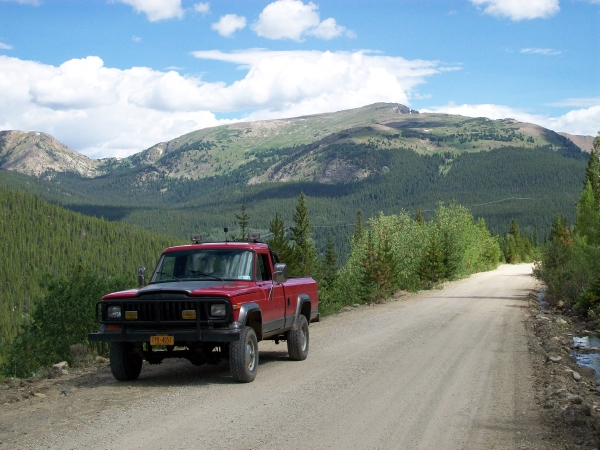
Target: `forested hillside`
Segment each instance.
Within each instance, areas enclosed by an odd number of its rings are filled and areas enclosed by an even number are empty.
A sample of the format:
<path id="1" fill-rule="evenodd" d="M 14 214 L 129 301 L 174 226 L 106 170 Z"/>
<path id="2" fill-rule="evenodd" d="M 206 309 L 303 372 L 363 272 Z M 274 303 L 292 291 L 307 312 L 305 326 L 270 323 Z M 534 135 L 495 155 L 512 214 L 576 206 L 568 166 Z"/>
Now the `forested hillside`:
<path id="1" fill-rule="evenodd" d="M 20 325 L 26 321 L 37 300 L 44 296 L 44 284 L 55 276 L 64 276 L 80 266 L 99 276 L 129 276 L 134 285 L 137 267 L 142 266 L 153 268 L 162 249 L 182 241 L 176 238 L 161 236 L 130 225 L 109 222 L 70 211 L 43 201 L 32 195 L 0 187 L 0 284 L 2 288 L 0 294 L 0 366 L 6 355 L 7 347 L 14 337 Z"/>
<path id="2" fill-rule="evenodd" d="M 365 166 L 380 172 L 360 181 L 332 184 L 310 182 L 264 183 L 250 186 L 243 183 L 251 174 L 242 173 L 189 182 L 160 180 L 152 189 L 140 191 L 124 176 L 121 184 L 105 179 L 90 180 L 80 188 L 80 192 L 99 193 L 105 199 L 124 199 L 130 195 L 138 200 L 129 205 L 116 204 L 67 205 L 76 210 L 141 226 L 158 233 L 165 233 L 185 238 L 192 230 L 216 238 L 224 226 L 235 229 L 235 215 L 245 200 L 251 228 L 265 232 L 276 211 L 289 226 L 295 200 L 303 191 L 310 200 L 318 247 L 323 251 L 328 234 L 334 236 L 337 250 L 343 254 L 357 209 L 362 209 L 366 217 L 374 216 L 381 212 L 393 214 L 404 210 L 413 213 L 420 208 L 428 219 L 439 203 L 455 201 L 471 208 L 475 217 L 484 217 L 492 232 L 507 230 L 511 219 L 517 219 L 523 232 L 545 236 L 557 212 L 573 220 L 573 208 L 584 176 L 587 154 L 559 152 L 546 148 L 505 148 L 479 153 L 421 155 L 408 149 L 381 150 L 363 145 L 348 144 L 332 150 L 361 160 Z M 62 185 L 76 190 L 76 183 L 65 180 Z"/>

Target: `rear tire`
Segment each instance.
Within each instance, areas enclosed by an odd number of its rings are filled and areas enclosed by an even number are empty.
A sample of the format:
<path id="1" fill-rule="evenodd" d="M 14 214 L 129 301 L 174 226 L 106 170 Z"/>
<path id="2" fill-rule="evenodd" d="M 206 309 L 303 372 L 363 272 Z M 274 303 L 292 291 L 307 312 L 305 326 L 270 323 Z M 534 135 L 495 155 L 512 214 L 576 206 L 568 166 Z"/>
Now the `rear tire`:
<path id="1" fill-rule="evenodd" d="M 229 343 L 229 356 L 230 370 L 233 377 L 236 381 L 248 383 L 254 380 L 257 373 L 259 360 L 258 343 L 256 334 L 253 328 L 246 326 L 240 336 L 240 341 Z"/>
<path id="2" fill-rule="evenodd" d="M 297 361 L 301 361 L 306 359 L 309 351 L 309 329 L 308 322 L 305 316 L 301 314 L 299 324 L 296 330 L 289 330 L 287 340 L 288 353 L 291 359 Z"/>
<path id="3" fill-rule="evenodd" d="M 114 342 L 110 344 L 109 355 L 111 371 L 115 379 L 122 381 L 132 381 L 137 379 L 141 371 L 143 360 L 139 355 L 133 352 L 134 345 L 132 343 Z"/>

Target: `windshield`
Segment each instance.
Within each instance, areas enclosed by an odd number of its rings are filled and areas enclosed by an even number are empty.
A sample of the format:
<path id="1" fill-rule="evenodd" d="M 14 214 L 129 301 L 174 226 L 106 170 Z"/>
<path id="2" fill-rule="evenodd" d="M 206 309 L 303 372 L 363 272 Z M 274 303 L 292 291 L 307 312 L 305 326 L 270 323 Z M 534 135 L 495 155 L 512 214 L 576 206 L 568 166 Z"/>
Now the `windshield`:
<path id="1" fill-rule="evenodd" d="M 150 282 L 182 281 L 191 279 L 239 280 L 251 280 L 253 273 L 253 252 L 247 250 L 227 249 L 199 249 L 195 250 L 185 250 L 166 253 L 162 256 Z"/>

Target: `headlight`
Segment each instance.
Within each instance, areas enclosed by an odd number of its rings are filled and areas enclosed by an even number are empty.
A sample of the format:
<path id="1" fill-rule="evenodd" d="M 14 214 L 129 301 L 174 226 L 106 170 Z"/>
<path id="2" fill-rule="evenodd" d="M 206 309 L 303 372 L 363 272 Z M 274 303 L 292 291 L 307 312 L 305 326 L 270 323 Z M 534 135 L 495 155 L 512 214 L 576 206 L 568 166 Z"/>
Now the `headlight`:
<path id="1" fill-rule="evenodd" d="M 211 315 L 214 316 L 218 317 L 222 317 L 226 316 L 226 312 L 227 312 L 225 304 L 215 304 L 211 305 Z"/>
<path id="2" fill-rule="evenodd" d="M 121 317 L 121 307 L 119 306 L 109 306 L 107 310 L 107 318 L 112 319 L 120 319 Z"/>

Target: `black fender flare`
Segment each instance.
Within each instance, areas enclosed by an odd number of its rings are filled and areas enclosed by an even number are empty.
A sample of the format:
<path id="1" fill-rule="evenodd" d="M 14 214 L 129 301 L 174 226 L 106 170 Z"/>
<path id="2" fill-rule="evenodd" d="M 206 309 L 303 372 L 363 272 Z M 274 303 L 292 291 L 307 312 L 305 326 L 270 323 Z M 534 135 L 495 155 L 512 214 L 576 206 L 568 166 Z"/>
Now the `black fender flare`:
<path id="1" fill-rule="evenodd" d="M 304 305 L 308 303 L 308 313 L 307 320 L 310 324 L 311 314 L 311 300 L 309 294 L 300 294 L 298 297 L 294 323 L 292 327 L 293 330 L 297 330 L 300 322 L 300 318 L 302 314 L 302 310 Z"/>

